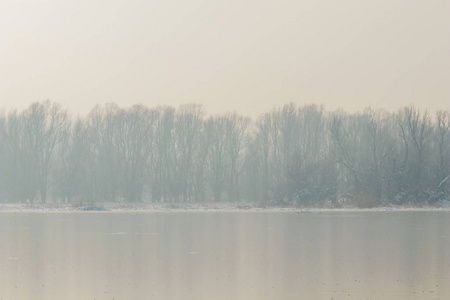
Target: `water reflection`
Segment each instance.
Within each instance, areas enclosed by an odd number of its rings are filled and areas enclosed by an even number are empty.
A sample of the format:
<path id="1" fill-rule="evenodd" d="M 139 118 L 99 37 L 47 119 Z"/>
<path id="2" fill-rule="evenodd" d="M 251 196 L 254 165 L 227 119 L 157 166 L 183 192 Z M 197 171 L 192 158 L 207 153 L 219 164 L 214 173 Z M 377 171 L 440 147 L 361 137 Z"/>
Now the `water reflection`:
<path id="1" fill-rule="evenodd" d="M 206 299 L 295 299 L 450 299 L 450 290 L 446 283 L 450 282 L 450 214 L 445 212 L 389 212 L 348 214 L 340 213 L 305 214 L 277 213 L 249 213 L 83 213 L 61 214 L 46 213 L 0 214 L 0 298 L 5 299 Z"/>

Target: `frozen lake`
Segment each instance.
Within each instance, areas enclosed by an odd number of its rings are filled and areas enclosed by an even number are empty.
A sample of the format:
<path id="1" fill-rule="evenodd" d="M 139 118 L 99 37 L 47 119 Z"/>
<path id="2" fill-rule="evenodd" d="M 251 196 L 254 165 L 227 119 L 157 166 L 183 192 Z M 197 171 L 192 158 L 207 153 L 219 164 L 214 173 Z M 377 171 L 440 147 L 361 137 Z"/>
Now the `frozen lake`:
<path id="1" fill-rule="evenodd" d="M 193 299 L 224 300 L 279 299 L 450 299 L 450 212 L 332 212 L 310 213 L 274 212 L 219 212 L 111 213 L 24 213 L 2 212 L 0 216 L 0 299 L 7 300 L 34 299 L 96 300 Z"/>

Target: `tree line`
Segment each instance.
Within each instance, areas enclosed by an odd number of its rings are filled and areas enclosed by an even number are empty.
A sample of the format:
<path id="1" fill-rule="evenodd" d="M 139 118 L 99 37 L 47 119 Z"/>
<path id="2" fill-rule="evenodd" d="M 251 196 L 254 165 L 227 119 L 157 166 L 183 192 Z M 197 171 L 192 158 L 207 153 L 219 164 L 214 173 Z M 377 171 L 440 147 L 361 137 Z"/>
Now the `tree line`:
<path id="1" fill-rule="evenodd" d="M 208 116 L 200 105 L 190 104 L 178 107 L 148 107 L 141 105 L 125 108 L 110 104 L 96 106 L 86 117 L 73 117 L 57 103 L 47 101 L 33 104 L 23 111 L 16 110 L 0 115 L 0 202 L 69 202 L 82 200 L 96 202 L 200 202 L 245 201 L 264 204 L 301 205 L 337 205 L 341 203 L 351 203 L 361 206 L 371 206 L 391 204 L 432 204 L 449 198 L 450 152 L 450 111 L 442 110 L 433 115 L 411 106 L 392 112 L 367 108 L 363 112 L 351 114 L 341 110 L 331 112 L 315 105 L 300 106 L 289 104 L 276 108 L 254 120 L 236 113 Z"/>

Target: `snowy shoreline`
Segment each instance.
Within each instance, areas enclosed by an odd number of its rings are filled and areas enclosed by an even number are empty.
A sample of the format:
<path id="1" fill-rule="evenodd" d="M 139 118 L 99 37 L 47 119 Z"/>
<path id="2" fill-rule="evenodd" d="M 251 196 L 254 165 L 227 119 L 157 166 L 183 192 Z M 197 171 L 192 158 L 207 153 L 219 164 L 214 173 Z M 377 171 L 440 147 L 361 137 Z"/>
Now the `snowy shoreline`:
<path id="1" fill-rule="evenodd" d="M 450 212 L 450 206 L 444 206 L 436 207 L 428 206 L 424 207 L 406 206 L 391 206 L 368 208 L 361 208 L 348 206 L 336 208 L 330 207 L 292 207 L 270 206 L 261 206 L 249 204 L 228 204 L 224 203 L 216 204 L 130 204 L 102 203 L 91 205 L 75 206 L 68 204 L 10 204 L 0 203 L 0 213 L 27 212 L 81 212 L 90 213 L 94 212 L 109 213 L 127 212 L 148 213 L 173 212 L 280 212 L 303 213 L 340 212 L 408 212 L 431 211 L 437 211 Z"/>

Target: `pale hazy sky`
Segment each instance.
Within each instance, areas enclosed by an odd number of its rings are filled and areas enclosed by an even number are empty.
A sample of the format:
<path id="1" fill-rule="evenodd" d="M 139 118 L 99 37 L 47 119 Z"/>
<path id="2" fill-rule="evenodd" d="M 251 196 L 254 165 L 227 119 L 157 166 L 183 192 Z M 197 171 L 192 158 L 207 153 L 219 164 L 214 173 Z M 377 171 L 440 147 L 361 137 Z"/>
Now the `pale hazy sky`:
<path id="1" fill-rule="evenodd" d="M 450 0 L 444 0 L 269 0 L 160 0 L 0 0 L 0 107 L 23 109 L 32 102 L 48 99 L 60 103 L 74 113 L 86 113 L 97 103 L 115 102 L 122 106 L 140 103 L 150 106 L 165 104 L 176 106 L 190 102 L 201 103 L 209 113 L 235 110 L 253 117 L 276 106 L 290 102 L 324 104 L 327 109 L 342 107 L 349 111 L 361 110 L 367 106 L 392 110 L 410 104 L 433 109 L 450 107 Z"/>

